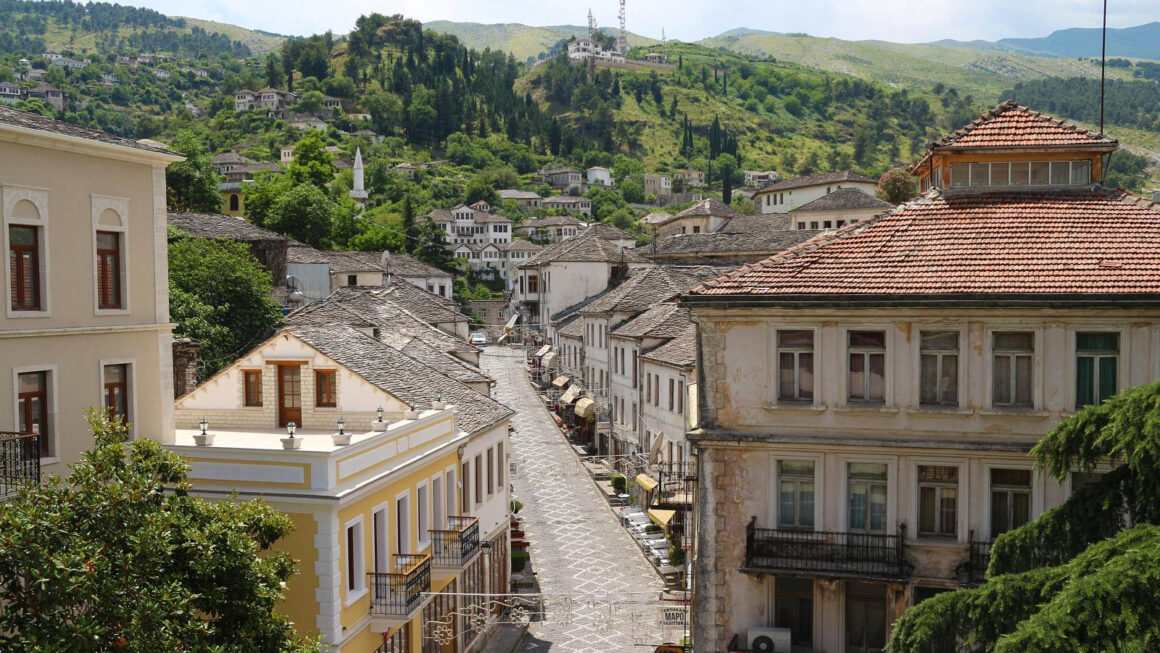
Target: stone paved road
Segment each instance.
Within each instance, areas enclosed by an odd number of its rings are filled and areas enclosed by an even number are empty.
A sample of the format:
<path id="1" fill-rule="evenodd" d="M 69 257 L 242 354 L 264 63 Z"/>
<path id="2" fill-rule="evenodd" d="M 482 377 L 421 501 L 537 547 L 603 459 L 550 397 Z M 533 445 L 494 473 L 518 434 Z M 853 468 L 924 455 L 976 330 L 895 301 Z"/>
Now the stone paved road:
<path id="1" fill-rule="evenodd" d="M 662 582 L 627 532 L 621 526 L 581 466 L 571 448 L 527 380 L 522 350 L 489 346 L 482 357 L 482 368 L 497 381 L 494 397 L 517 412 L 513 419 L 516 430 L 511 442 L 511 453 L 518 469 L 512 480 L 515 496 L 525 504 L 518 516 L 530 545 L 532 563 L 547 604 L 545 621 L 531 624 L 527 651 L 561 651 L 590 653 L 647 652 L 663 641 L 657 619 Z"/>

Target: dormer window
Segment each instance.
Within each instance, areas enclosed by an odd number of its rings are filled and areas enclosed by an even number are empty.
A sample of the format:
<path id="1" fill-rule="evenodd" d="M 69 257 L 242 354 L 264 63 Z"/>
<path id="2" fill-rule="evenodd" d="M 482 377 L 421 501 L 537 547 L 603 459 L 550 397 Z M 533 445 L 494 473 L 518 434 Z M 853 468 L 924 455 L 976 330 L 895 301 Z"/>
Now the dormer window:
<path id="1" fill-rule="evenodd" d="M 1092 183 L 1091 160 L 1078 160 L 1076 161 L 1049 161 L 986 163 L 951 163 L 951 188 L 977 187 L 1006 187 L 1087 185 Z"/>

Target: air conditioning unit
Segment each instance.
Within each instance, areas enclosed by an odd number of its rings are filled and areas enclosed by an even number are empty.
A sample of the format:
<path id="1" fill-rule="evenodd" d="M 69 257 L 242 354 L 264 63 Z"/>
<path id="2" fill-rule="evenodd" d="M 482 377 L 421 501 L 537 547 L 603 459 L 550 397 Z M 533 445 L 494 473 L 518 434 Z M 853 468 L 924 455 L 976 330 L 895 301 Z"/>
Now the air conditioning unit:
<path id="1" fill-rule="evenodd" d="M 791 630 L 786 628 L 759 627 L 761 628 L 751 628 L 747 630 L 748 650 L 751 651 L 765 653 L 791 653 Z"/>

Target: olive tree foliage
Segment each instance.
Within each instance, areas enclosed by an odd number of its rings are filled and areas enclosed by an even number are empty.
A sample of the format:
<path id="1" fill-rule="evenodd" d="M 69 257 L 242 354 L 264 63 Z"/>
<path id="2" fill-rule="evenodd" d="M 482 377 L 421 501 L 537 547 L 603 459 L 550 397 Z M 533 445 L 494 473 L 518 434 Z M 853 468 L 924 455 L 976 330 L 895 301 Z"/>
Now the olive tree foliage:
<path id="1" fill-rule="evenodd" d="M 1061 482 L 1074 470 L 1091 471 L 1098 464 L 1112 459 L 1118 467 L 1037 519 L 1000 536 L 993 545 L 987 579 L 980 587 L 938 595 L 910 609 L 894 626 L 889 649 L 894 653 L 948 653 L 967 650 L 1031 653 L 1068 650 L 1142 652 L 1160 650 L 1160 611 L 1154 609 L 1160 599 L 1160 383 L 1136 387 L 1063 420 L 1033 448 L 1037 469 Z"/>
<path id="2" fill-rule="evenodd" d="M 272 547 L 293 529 L 289 518 L 259 500 L 211 502 L 191 495 L 184 459 L 147 437 L 130 440 L 126 423 L 92 412 L 89 421 L 96 447 L 84 453 L 67 478 L 53 477 L 0 506 L 0 649 L 27 651 L 239 651 L 304 653 L 317 650 L 318 643 L 302 640 L 276 608 L 297 568 L 291 556 Z"/>

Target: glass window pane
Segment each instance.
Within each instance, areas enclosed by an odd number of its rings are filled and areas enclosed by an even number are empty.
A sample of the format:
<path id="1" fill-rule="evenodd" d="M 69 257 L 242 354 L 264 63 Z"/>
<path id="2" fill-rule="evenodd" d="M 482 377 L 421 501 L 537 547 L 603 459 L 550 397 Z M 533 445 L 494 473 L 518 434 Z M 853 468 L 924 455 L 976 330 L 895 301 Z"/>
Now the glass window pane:
<path id="1" fill-rule="evenodd" d="M 814 485 L 812 481 L 803 481 L 799 483 L 799 504 L 798 511 L 799 523 L 801 526 L 812 527 L 814 524 Z"/>
<path id="2" fill-rule="evenodd" d="M 1099 360 L 1099 393 L 1098 400 L 1100 403 L 1117 393 L 1117 359 L 1114 357 L 1101 357 Z"/>
<path id="3" fill-rule="evenodd" d="M 1118 333 L 1078 333 L 1076 336 L 1076 342 L 1077 350 L 1090 351 L 1105 351 L 1114 352 L 1118 351 Z"/>
<path id="4" fill-rule="evenodd" d="M 779 357 L 779 396 L 782 398 L 794 398 L 795 379 L 794 378 L 795 372 L 794 353 L 782 352 Z"/>
<path id="5" fill-rule="evenodd" d="M 1012 351 L 1031 351 L 1033 348 L 1033 334 L 1028 332 L 1007 332 L 1003 333 L 994 333 L 993 346 L 995 350 Z"/>
<path id="6" fill-rule="evenodd" d="M 780 485 L 779 512 L 779 524 L 785 526 L 791 526 L 796 524 L 796 483 L 793 481 L 782 481 Z"/>
<path id="7" fill-rule="evenodd" d="M 986 186 L 990 185 L 989 174 L 989 164 L 985 163 L 972 163 L 970 166 L 970 186 Z"/>
<path id="8" fill-rule="evenodd" d="M 1031 174 L 1030 184 L 1036 186 L 1048 185 L 1049 179 L 1049 164 L 1046 162 L 1033 162 L 1030 164 Z"/>
<path id="9" fill-rule="evenodd" d="M 1027 355 L 1016 356 L 1016 364 L 1015 373 L 1016 377 L 1015 398 L 1015 402 L 1020 405 L 1024 405 L 1028 406 L 1032 404 L 1032 357 Z"/>
<path id="10" fill-rule="evenodd" d="M 1070 183 L 1074 185 L 1083 185 L 1091 183 L 1091 165 L 1090 161 L 1076 161 L 1072 162 Z"/>
<path id="11" fill-rule="evenodd" d="M 938 360 L 937 355 L 925 354 L 921 356 L 920 365 L 920 402 L 925 404 L 936 403 L 938 399 L 937 390 Z"/>
<path id="12" fill-rule="evenodd" d="M 924 481 L 954 483 L 958 482 L 958 467 L 952 466 L 919 466 L 918 471 L 919 480 Z"/>
<path id="13" fill-rule="evenodd" d="M 879 483 L 870 486 L 870 529 L 876 531 L 884 531 L 886 526 L 886 485 Z"/>
<path id="14" fill-rule="evenodd" d="M 1008 493 L 1000 491 L 992 491 L 991 496 L 991 533 L 992 537 L 996 536 L 1010 529 L 1010 516 L 1008 513 Z"/>
<path id="15" fill-rule="evenodd" d="M 940 497 L 940 532 L 944 534 L 953 534 L 956 532 L 957 520 L 956 516 L 957 512 L 957 492 L 956 488 L 942 487 Z"/>
<path id="16" fill-rule="evenodd" d="M 1015 528 L 1027 523 L 1030 519 L 1030 500 L 1031 496 L 1029 492 L 1017 492 L 1013 494 L 1010 515 L 1010 527 Z"/>
<path id="17" fill-rule="evenodd" d="M 1009 170 L 1010 164 L 1006 163 L 992 163 L 990 166 L 990 186 L 1005 186 L 1009 185 Z"/>
<path id="18" fill-rule="evenodd" d="M 951 183 L 952 187 L 965 187 L 969 185 L 969 164 L 961 163 L 951 164 Z"/>
<path id="19" fill-rule="evenodd" d="M 991 482 L 993 486 L 1025 487 L 1030 488 L 1032 479 L 1032 474 L 1031 470 L 1022 469 L 991 469 Z"/>
<path id="20" fill-rule="evenodd" d="M 104 369 L 106 383 L 121 382 L 125 382 L 125 366 L 121 365 L 107 365 Z"/>
<path id="21" fill-rule="evenodd" d="M 97 237 L 97 245 L 98 249 L 108 249 L 112 250 L 117 249 L 118 243 L 118 234 L 107 232 L 98 232 Z"/>
<path id="22" fill-rule="evenodd" d="M 805 461 L 783 460 L 779 462 L 779 470 L 781 475 L 792 475 L 813 477 L 814 472 L 814 465 L 813 461 Z"/>
<path id="23" fill-rule="evenodd" d="M 849 346 L 861 348 L 885 348 L 885 333 L 880 331 L 851 331 L 849 334 Z"/>
<path id="24" fill-rule="evenodd" d="M 26 245 L 30 246 L 36 244 L 36 227 L 14 226 L 9 227 L 10 245 Z"/>
<path id="25" fill-rule="evenodd" d="M 1077 357 L 1076 368 L 1076 409 L 1082 408 L 1095 402 L 1095 358 L 1087 356 Z"/>
<path id="26" fill-rule="evenodd" d="M 862 530 L 866 528 L 866 524 L 868 492 L 867 484 L 864 482 L 855 482 L 850 484 L 848 501 L 849 523 L 850 528 L 856 530 Z"/>
<path id="27" fill-rule="evenodd" d="M 799 356 L 799 397 L 803 399 L 813 399 L 813 353 L 802 353 L 797 356 Z"/>
<path id="28" fill-rule="evenodd" d="M 778 346 L 784 348 L 803 348 L 812 349 L 813 345 L 813 332 L 806 330 L 796 331 L 778 331 Z"/>
<path id="29" fill-rule="evenodd" d="M 919 499 L 920 504 L 919 527 L 919 532 L 934 532 L 935 528 L 935 511 L 936 489 L 931 487 L 921 487 Z"/>
<path id="30" fill-rule="evenodd" d="M 849 382 L 848 380 L 850 398 L 865 398 L 865 377 L 864 373 L 865 355 L 857 353 L 850 354 Z"/>
<path id="31" fill-rule="evenodd" d="M 1029 182 L 1029 173 L 1030 167 L 1028 163 L 1024 162 L 1019 162 L 1010 164 L 1010 183 L 1014 186 L 1026 186 Z"/>
<path id="32" fill-rule="evenodd" d="M 887 465 L 883 463 L 849 463 L 848 468 L 848 475 L 853 478 L 866 479 L 885 480 L 887 476 Z"/>
<path id="33" fill-rule="evenodd" d="M 1051 163 L 1051 181 L 1052 185 L 1067 185 L 1070 180 L 1070 163 L 1065 161 L 1057 161 Z"/>
<path id="34" fill-rule="evenodd" d="M 992 370 L 993 382 L 993 403 L 997 405 L 1003 405 L 1011 403 L 1011 356 L 1007 355 L 995 355 L 993 358 L 993 366 Z"/>
<path id="35" fill-rule="evenodd" d="M 19 393 L 45 391 L 45 374 L 42 372 L 34 372 L 32 373 L 23 373 L 18 375 L 19 383 Z"/>
<path id="36" fill-rule="evenodd" d="M 939 399 L 942 403 L 953 404 L 957 404 L 957 355 L 942 355 L 942 374 L 940 380 L 940 388 Z"/>
<path id="37" fill-rule="evenodd" d="M 873 354 L 869 356 L 869 399 L 877 401 L 884 400 L 885 383 L 884 366 L 884 355 L 880 354 Z"/>
<path id="38" fill-rule="evenodd" d="M 921 335 L 921 348 L 925 350 L 941 350 L 958 351 L 959 336 L 959 332 L 928 332 L 924 331 Z"/>

